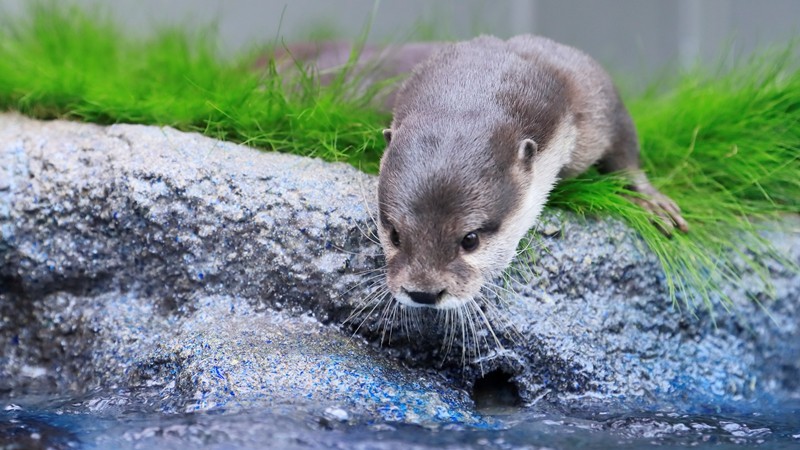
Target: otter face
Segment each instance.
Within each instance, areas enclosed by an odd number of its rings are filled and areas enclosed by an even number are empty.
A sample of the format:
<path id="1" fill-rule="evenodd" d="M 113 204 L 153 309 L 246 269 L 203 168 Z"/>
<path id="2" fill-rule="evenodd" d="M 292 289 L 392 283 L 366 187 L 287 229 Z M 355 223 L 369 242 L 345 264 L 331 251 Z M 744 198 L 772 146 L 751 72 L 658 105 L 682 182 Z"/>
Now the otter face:
<path id="1" fill-rule="evenodd" d="M 525 194 L 530 183 L 532 159 L 537 152 L 536 144 L 530 139 L 503 139 L 495 134 L 483 139 L 461 136 L 440 136 L 416 132 L 407 134 L 402 128 L 383 132 L 389 145 L 382 159 L 378 186 L 379 206 L 378 234 L 387 261 L 387 286 L 396 300 L 408 306 L 425 306 L 440 309 L 456 308 L 474 299 L 484 285 L 504 270 L 512 260 L 519 241 L 535 220 L 538 213 L 529 219 L 519 217 L 527 212 Z"/>

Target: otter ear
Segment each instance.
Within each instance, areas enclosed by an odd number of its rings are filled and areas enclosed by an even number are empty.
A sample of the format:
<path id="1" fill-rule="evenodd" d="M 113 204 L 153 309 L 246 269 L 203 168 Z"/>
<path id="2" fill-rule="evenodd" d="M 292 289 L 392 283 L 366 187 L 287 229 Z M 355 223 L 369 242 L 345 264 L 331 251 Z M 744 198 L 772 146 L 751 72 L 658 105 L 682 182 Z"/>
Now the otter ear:
<path id="1" fill-rule="evenodd" d="M 518 155 L 519 159 L 528 163 L 533 160 L 533 159 L 538 152 L 538 144 L 531 139 L 523 139 L 520 144 L 518 151 Z"/>
<path id="2" fill-rule="evenodd" d="M 383 130 L 383 136 L 385 140 L 386 144 L 389 144 L 391 140 L 392 134 L 392 130 L 389 128 L 387 128 Z"/>

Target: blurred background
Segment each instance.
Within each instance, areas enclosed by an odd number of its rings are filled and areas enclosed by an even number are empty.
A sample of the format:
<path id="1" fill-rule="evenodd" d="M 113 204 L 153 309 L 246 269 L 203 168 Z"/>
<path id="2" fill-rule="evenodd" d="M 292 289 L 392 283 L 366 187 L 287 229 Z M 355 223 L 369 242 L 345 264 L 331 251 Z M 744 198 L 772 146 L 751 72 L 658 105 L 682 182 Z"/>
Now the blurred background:
<path id="1" fill-rule="evenodd" d="M 724 56 L 745 57 L 757 48 L 783 45 L 800 32 L 800 0 L 512 0 L 498 1 L 474 0 L 278 0 L 70 0 L 90 8 L 103 7 L 121 24 L 136 33 L 146 33 L 163 24 L 203 25 L 213 22 L 217 24 L 224 51 L 240 51 L 254 44 L 272 42 L 278 35 L 287 42 L 324 38 L 355 38 L 373 16 L 369 40 L 376 43 L 439 39 L 464 39 L 483 32 L 505 37 L 521 33 L 541 34 L 582 49 L 601 61 L 615 75 L 622 78 L 648 80 L 667 68 L 691 66 L 698 61 L 717 62 Z M 0 14 L 14 14 L 23 11 L 26 0 L 0 0 Z"/>

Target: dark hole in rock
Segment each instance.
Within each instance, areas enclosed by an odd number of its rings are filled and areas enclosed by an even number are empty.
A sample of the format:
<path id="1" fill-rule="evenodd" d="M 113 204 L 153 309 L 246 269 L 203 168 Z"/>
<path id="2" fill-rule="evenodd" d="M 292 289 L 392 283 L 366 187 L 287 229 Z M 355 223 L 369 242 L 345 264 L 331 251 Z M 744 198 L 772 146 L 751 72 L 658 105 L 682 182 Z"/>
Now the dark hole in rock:
<path id="1" fill-rule="evenodd" d="M 476 407 L 480 412 L 493 414 L 516 411 L 522 404 L 517 385 L 511 381 L 511 375 L 506 373 L 501 370 L 496 370 L 487 374 L 475 382 L 473 389 L 472 397 Z"/>

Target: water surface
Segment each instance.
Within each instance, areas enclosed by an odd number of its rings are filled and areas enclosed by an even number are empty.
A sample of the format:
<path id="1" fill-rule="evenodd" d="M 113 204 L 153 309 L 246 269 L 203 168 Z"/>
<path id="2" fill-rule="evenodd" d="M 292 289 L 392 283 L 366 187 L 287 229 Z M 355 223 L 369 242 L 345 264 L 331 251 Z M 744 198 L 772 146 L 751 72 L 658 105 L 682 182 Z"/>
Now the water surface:
<path id="1" fill-rule="evenodd" d="M 498 449 L 532 449 L 681 448 L 689 446 L 701 449 L 751 448 L 800 449 L 800 399 L 760 405 L 748 404 L 738 409 L 715 410 L 699 413 L 608 411 L 542 411 L 541 407 L 509 409 L 493 414 L 484 414 L 485 422 L 479 425 L 445 424 L 413 425 L 372 421 L 366 417 L 358 417 L 335 405 L 281 405 L 260 409 L 181 412 L 178 404 L 141 393 L 122 392 L 96 393 L 80 398 L 48 399 L 34 396 L 4 400 L 0 423 L 0 448 L 100 449 L 267 448 L 305 449 L 315 448 L 370 449 L 446 449 L 469 448 Z"/>

